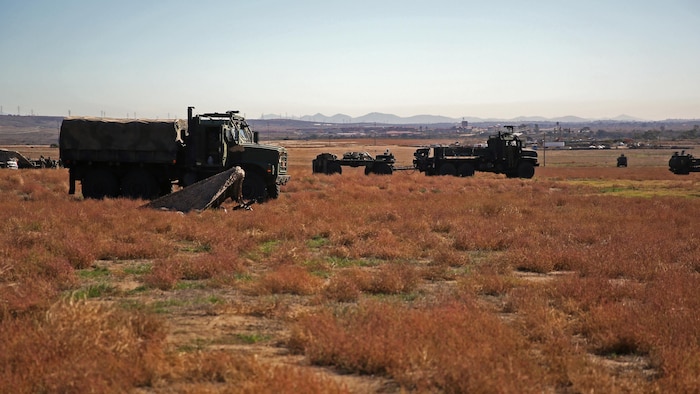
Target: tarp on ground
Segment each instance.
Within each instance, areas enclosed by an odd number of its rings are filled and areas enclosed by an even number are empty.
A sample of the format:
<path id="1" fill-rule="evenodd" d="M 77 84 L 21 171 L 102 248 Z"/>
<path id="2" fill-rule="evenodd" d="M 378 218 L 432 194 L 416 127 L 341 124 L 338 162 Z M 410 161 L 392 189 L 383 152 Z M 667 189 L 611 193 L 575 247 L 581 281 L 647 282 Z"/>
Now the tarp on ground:
<path id="1" fill-rule="evenodd" d="M 242 186 L 245 175 L 244 169 L 237 166 L 193 184 L 175 192 L 161 197 L 146 204 L 142 207 L 184 212 L 188 212 L 193 210 L 198 211 L 219 207 L 227 198 L 231 198 L 237 202 L 241 202 Z"/>
<path id="2" fill-rule="evenodd" d="M 32 168 L 34 167 L 30 160 L 21 154 L 19 152 L 5 149 L 0 149 L 0 162 L 5 163 L 12 159 L 16 159 L 19 168 Z"/>

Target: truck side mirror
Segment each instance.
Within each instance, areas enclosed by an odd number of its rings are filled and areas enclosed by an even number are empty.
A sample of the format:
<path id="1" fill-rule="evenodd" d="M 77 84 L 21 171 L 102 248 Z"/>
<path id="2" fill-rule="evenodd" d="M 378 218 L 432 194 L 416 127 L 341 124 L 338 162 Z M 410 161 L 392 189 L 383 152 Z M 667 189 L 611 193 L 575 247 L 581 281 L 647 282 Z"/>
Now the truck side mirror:
<path id="1" fill-rule="evenodd" d="M 259 141 L 259 133 L 258 131 L 254 131 L 253 134 L 253 142 L 257 144 Z"/>

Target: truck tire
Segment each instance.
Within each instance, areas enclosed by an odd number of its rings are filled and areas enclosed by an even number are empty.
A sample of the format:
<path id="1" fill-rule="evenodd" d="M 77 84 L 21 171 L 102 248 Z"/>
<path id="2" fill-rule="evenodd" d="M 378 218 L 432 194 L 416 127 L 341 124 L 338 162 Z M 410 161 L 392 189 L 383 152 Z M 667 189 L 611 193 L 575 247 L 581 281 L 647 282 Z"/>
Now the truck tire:
<path id="1" fill-rule="evenodd" d="M 457 174 L 456 169 L 454 165 L 450 163 L 445 163 L 440 166 L 439 173 L 439 175 L 449 175 L 456 176 Z"/>
<path id="2" fill-rule="evenodd" d="M 338 174 L 342 174 L 342 168 L 340 164 L 341 163 L 333 162 L 331 163 L 329 163 L 327 167 L 328 175 L 331 175 L 336 173 Z"/>
<path id="3" fill-rule="evenodd" d="M 122 196 L 133 199 L 141 199 L 150 200 L 158 197 L 160 193 L 160 186 L 155 178 L 151 173 L 144 169 L 132 169 L 121 179 L 121 192 Z"/>
<path id="4" fill-rule="evenodd" d="M 84 198 L 101 199 L 108 197 L 117 197 L 119 193 L 119 186 L 117 178 L 108 170 L 99 168 L 95 168 L 88 171 L 81 182 L 82 192 Z"/>
<path id="5" fill-rule="evenodd" d="M 262 202 L 265 201 L 268 195 L 266 185 L 263 177 L 257 172 L 251 169 L 246 169 L 242 187 L 242 196 L 244 200 L 254 200 L 258 202 Z"/>
<path id="6" fill-rule="evenodd" d="M 392 168 L 389 164 L 385 163 L 380 163 L 376 165 L 374 170 L 376 174 L 387 175 L 391 175 L 393 172 Z"/>
<path id="7" fill-rule="evenodd" d="M 462 177 L 470 177 L 474 175 L 475 174 L 475 170 L 473 165 L 469 163 L 464 163 L 459 166 L 458 171 L 458 175 Z"/>
<path id="8" fill-rule="evenodd" d="M 376 163 L 371 166 L 369 166 L 365 167 L 365 175 L 373 174 L 382 175 L 390 175 L 394 172 L 393 171 L 390 165 L 386 163 Z"/>
<path id="9" fill-rule="evenodd" d="M 527 161 L 522 161 L 518 166 L 517 170 L 517 174 L 519 178 L 531 178 L 534 176 L 535 170 L 534 166 L 531 162 Z"/>
<path id="10" fill-rule="evenodd" d="M 267 186 L 267 196 L 272 199 L 276 199 L 279 197 L 280 193 L 280 185 L 275 183 Z"/>

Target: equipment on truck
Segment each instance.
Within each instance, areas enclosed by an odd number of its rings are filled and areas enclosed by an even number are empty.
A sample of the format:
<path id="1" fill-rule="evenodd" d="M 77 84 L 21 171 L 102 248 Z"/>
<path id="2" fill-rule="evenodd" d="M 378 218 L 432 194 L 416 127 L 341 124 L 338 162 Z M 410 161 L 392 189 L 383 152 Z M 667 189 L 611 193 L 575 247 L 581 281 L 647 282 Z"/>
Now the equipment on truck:
<path id="1" fill-rule="evenodd" d="M 81 182 L 83 197 L 90 198 L 117 197 L 152 199 L 171 193 L 173 184 L 185 187 L 239 165 L 245 172 L 242 191 L 244 199 L 262 201 L 268 198 L 277 198 L 282 185 L 290 179 L 287 173 L 287 152 L 284 147 L 259 144 L 258 133 L 251 130 L 244 118 L 238 115 L 238 111 L 193 115 L 193 107 L 188 107 L 188 121 L 129 120 L 90 118 L 66 118 L 62 123 L 59 138 L 60 160 L 69 170 L 69 194 L 75 194 L 76 180 Z"/>
<path id="2" fill-rule="evenodd" d="M 534 177 L 535 167 L 539 166 L 537 159 L 537 151 L 523 148 L 523 143 L 512 131 L 514 126 L 505 126 L 509 131 L 501 132 L 488 138 L 486 146 L 465 146 L 457 144 L 445 145 L 434 145 L 417 149 L 414 155 L 413 163 L 415 168 L 427 175 L 436 175 L 471 176 L 477 171 L 490 172 L 504 174 L 508 177 L 530 178 Z"/>
<path id="3" fill-rule="evenodd" d="M 669 169 L 672 173 L 680 175 L 687 175 L 691 172 L 700 172 L 700 158 L 695 158 L 690 154 L 686 154 L 685 151 L 681 151 L 681 153 L 675 152 L 669 160 Z"/>
<path id="4" fill-rule="evenodd" d="M 336 155 L 329 153 L 323 153 L 317 156 L 312 162 L 312 169 L 313 173 L 321 173 L 329 175 L 336 173 L 342 174 L 342 166 L 358 167 L 365 166 L 365 175 L 373 174 L 390 175 L 397 169 L 394 165 L 396 161 L 393 154 L 388 150 L 384 153 L 373 157 L 367 152 L 345 152 L 340 160 Z"/>

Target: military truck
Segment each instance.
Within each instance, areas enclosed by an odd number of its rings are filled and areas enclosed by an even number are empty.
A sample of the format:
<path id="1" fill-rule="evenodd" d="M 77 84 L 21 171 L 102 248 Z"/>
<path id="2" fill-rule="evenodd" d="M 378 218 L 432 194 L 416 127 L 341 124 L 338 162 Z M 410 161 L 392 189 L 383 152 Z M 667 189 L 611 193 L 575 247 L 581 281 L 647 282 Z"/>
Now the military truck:
<path id="1" fill-rule="evenodd" d="M 63 120 L 59 136 L 60 161 L 69 169 L 69 194 L 75 194 L 77 181 L 81 182 L 82 195 L 87 198 L 123 197 L 151 199 L 171 193 L 173 185 L 185 187 L 239 165 L 245 172 L 242 190 L 244 199 L 260 201 L 278 197 L 281 186 L 291 178 L 287 175 L 287 151 L 283 147 L 260 144 L 257 132 L 252 131 L 243 117 L 238 115 L 238 111 L 193 115 L 193 107 L 187 107 L 187 122 L 180 120 L 133 120 L 72 117 Z"/>
<path id="2" fill-rule="evenodd" d="M 486 146 L 467 146 L 458 144 L 442 145 L 435 145 L 418 148 L 414 154 L 413 166 L 427 175 L 448 175 L 465 177 L 474 175 L 475 171 L 491 172 L 505 175 L 510 178 L 533 178 L 535 169 L 538 165 L 537 154 L 534 150 L 523 148 L 523 144 L 519 137 L 512 132 L 512 126 L 506 126 L 508 130 L 489 137 Z"/>
<path id="3" fill-rule="evenodd" d="M 681 153 L 675 152 L 669 160 L 669 171 L 675 174 L 680 175 L 687 175 L 691 172 L 700 172 L 700 159 L 694 157 L 690 154 L 686 154 L 684 150 Z"/>

